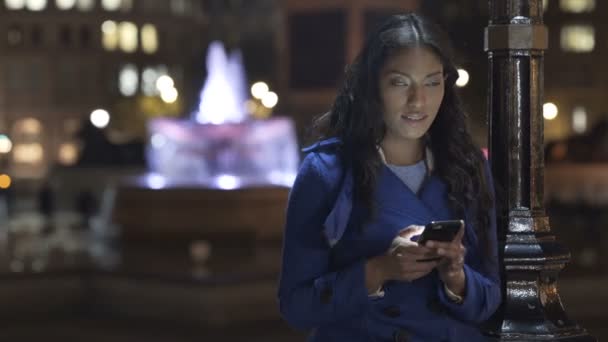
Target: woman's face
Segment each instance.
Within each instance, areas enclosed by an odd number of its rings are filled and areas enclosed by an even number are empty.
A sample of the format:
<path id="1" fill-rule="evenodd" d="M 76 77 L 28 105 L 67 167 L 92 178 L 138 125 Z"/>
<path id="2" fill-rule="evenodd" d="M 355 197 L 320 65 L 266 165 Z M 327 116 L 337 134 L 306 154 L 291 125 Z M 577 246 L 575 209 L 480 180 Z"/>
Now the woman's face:
<path id="1" fill-rule="evenodd" d="M 438 112 L 444 95 L 444 81 L 443 66 L 439 58 L 433 51 L 426 47 L 414 47 L 399 50 L 387 60 L 380 72 L 379 83 L 380 96 L 382 104 L 383 118 L 387 129 L 385 139 L 411 141 L 419 139 L 428 131 Z"/>

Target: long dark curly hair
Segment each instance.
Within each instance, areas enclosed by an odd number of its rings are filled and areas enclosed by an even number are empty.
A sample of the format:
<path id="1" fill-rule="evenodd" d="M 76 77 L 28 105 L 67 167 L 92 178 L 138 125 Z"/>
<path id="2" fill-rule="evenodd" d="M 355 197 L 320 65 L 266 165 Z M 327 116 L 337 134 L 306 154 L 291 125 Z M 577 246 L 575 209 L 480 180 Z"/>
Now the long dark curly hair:
<path id="1" fill-rule="evenodd" d="M 382 114 L 382 105 L 379 88 L 380 71 L 387 59 L 400 49 L 418 46 L 430 48 L 440 59 L 444 67 L 445 85 L 444 96 L 437 115 L 427 135 L 427 143 L 433 153 L 435 164 L 434 171 L 447 185 L 449 207 L 460 217 L 464 217 L 465 208 L 474 208 L 475 216 L 474 221 L 482 250 L 488 251 L 488 236 L 487 231 L 494 200 L 486 183 L 484 157 L 480 149 L 475 146 L 465 124 L 465 113 L 454 88 L 458 74 L 451 57 L 451 48 L 446 33 L 428 19 L 418 14 L 393 15 L 369 36 L 363 49 L 353 63 L 347 68 L 345 80 L 330 111 L 315 119 L 313 129 L 320 139 L 337 137 L 342 141 L 341 156 L 343 163 L 352 167 L 355 183 L 355 197 L 365 205 L 371 215 L 374 211 L 373 195 L 382 162 L 376 148 L 384 137 L 386 129 Z"/>

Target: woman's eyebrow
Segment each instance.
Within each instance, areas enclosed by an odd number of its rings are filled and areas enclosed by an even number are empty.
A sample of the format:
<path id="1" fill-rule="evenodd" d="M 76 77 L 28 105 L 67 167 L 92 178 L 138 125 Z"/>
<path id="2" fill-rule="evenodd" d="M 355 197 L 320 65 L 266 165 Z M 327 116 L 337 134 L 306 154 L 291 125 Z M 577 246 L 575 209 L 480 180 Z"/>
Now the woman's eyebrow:
<path id="1" fill-rule="evenodd" d="M 389 74 L 393 73 L 402 75 L 409 78 L 413 78 L 407 73 L 399 70 L 393 69 L 390 70 L 386 73 Z M 444 73 L 441 71 L 435 71 L 425 76 L 425 78 L 434 77 L 432 76 L 441 75 Z"/>

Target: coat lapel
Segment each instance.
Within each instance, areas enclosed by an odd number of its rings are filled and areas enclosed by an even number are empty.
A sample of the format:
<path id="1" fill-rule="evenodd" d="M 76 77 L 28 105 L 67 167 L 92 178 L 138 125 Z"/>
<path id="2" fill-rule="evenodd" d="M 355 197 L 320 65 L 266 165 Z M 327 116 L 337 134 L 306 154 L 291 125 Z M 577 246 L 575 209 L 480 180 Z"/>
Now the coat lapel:
<path id="1" fill-rule="evenodd" d="M 434 220 L 441 220 L 450 218 L 450 211 L 445 200 L 445 185 L 437 176 L 431 176 L 423 186 L 418 196 L 413 192 L 387 167 L 383 167 L 379 177 L 376 193 L 376 218 L 365 227 L 367 238 L 375 240 L 378 248 L 383 249 L 388 248 L 396 235 L 404 228 L 410 225 L 424 225 Z"/>

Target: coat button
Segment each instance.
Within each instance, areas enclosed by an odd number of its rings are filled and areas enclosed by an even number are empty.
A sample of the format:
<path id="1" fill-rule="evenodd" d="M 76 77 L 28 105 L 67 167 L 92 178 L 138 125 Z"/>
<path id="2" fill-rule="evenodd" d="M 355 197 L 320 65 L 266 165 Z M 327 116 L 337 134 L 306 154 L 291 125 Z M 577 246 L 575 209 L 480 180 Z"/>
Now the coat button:
<path id="1" fill-rule="evenodd" d="M 396 330 L 393 336 L 394 338 L 394 342 L 407 342 L 409 339 L 409 334 L 407 331 L 403 330 L 398 330 L 397 332 Z"/>
<path id="2" fill-rule="evenodd" d="M 333 292 L 332 288 L 328 287 L 323 289 L 320 295 L 320 299 L 321 303 L 325 304 L 329 304 L 330 303 L 333 296 Z"/>
<path id="3" fill-rule="evenodd" d="M 383 309 L 383 314 L 391 318 L 396 318 L 400 316 L 401 315 L 400 308 L 396 306 L 388 306 Z"/>

